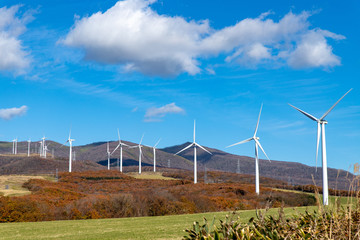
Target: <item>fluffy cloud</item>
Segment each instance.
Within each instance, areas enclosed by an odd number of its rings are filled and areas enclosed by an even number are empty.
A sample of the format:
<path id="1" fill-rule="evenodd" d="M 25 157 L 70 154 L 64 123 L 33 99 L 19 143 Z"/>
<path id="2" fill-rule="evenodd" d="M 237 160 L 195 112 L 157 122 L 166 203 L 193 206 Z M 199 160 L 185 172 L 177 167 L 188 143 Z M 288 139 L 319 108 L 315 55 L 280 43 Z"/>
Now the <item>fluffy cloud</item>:
<path id="1" fill-rule="evenodd" d="M 32 16 L 30 12 L 26 12 L 21 16 L 16 16 L 19 10 L 20 5 L 16 5 L 9 8 L 6 7 L 0 8 L 0 66 L 0 70 L 21 72 L 25 68 L 29 66 L 30 61 L 28 56 L 28 52 L 25 51 L 21 41 L 20 42 L 19 37 L 26 29 L 25 24 L 32 20 Z"/>
<path id="2" fill-rule="evenodd" d="M 175 103 L 171 103 L 164 106 L 158 108 L 152 107 L 154 108 L 149 108 L 146 112 L 145 117 L 145 121 L 160 121 L 165 115 L 170 114 L 181 114 L 185 113 L 184 109 L 181 108 L 177 106 L 176 105 Z"/>
<path id="3" fill-rule="evenodd" d="M 5 120 L 9 120 L 17 116 L 21 116 L 25 114 L 27 111 L 28 107 L 24 105 L 19 108 L 14 108 L 0 109 L 0 118 Z"/>
<path id="4" fill-rule="evenodd" d="M 294 51 L 290 53 L 288 60 L 289 65 L 295 68 L 320 67 L 332 67 L 340 64 L 340 58 L 332 53 L 332 47 L 327 44 L 325 37 L 327 33 L 322 31 L 311 31 L 301 37 L 302 38 Z M 334 34 L 330 34 L 331 37 L 337 39 L 343 39 L 343 36 Z"/>
<path id="5" fill-rule="evenodd" d="M 126 0 L 118 2 L 105 12 L 98 12 L 90 16 L 78 19 L 65 38 L 60 41 L 68 46 L 84 49 L 85 59 L 107 64 L 116 64 L 122 65 L 126 71 L 138 71 L 148 75 L 175 76 L 185 72 L 191 75 L 201 73 L 201 59 L 225 55 L 225 61 L 229 62 L 233 61 L 245 66 L 258 66 L 263 64 L 288 65 L 293 68 L 332 67 L 340 64 L 340 58 L 332 53 L 332 48 L 326 40 L 331 39 L 343 39 L 344 37 L 319 28 L 311 29 L 308 20 L 310 13 L 304 12 L 297 14 L 290 12 L 277 22 L 269 18 L 270 13 L 265 13 L 256 18 L 243 19 L 234 25 L 219 29 L 212 29 L 208 20 L 200 21 L 189 21 L 181 17 L 175 16 L 160 15 L 151 9 L 151 5 L 155 0 Z"/>

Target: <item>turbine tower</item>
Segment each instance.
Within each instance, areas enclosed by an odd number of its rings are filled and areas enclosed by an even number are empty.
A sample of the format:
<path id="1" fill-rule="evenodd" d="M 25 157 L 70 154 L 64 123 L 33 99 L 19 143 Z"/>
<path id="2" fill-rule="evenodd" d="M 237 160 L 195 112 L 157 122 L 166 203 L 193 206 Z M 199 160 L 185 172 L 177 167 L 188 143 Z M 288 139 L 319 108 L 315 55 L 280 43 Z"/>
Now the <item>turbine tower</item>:
<path id="1" fill-rule="evenodd" d="M 31 139 L 30 139 L 26 142 L 28 142 L 28 158 L 30 155 L 30 149 Z"/>
<path id="2" fill-rule="evenodd" d="M 122 142 L 121 141 L 119 130 L 120 129 L 117 129 L 118 133 L 118 137 L 119 143 L 112 153 L 111 152 L 111 156 L 120 146 L 120 161 L 119 170 L 120 172 L 124 171 L 122 170 L 123 162 L 122 151 L 122 147 L 125 146 L 129 147 L 130 146 Z"/>
<path id="3" fill-rule="evenodd" d="M 321 136 L 322 158 L 323 182 L 323 205 L 328 205 L 328 187 L 327 166 L 327 162 L 326 147 L 325 126 L 328 122 L 324 119 L 340 101 L 353 89 L 351 89 L 343 95 L 322 117 L 318 119 L 308 113 L 290 104 L 289 105 L 297 110 L 312 120 L 316 122 L 317 122 L 317 138 L 316 159 L 316 166 L 317 164 L 318 152 L 319 148 L 320 138 Z"/>
<path id="4" fill-rule="evenodd" d="M 107 151 L 108 165 L 108 170 L 110 170 L 110 158 L 111 154 L 109 150 L 109 142 L 107 142 Z"/>
<path id="5" fill-rule="evenodd" d="M 261 105 L 257 123 L 253 137 L 247 139 L 237 143 L 231 145 L 226 147 L 230 147 L 248 142 L 253 140 L 255 143 L 255 167 L 256 179 L 255 184 L 256 194 L 260 195 L 259 194 L 260 192 L 259 175 L 259 165 L 258 148 L 260 148 L 267 158 L 270 162 L 270 160 L 266 154 L 259 141 L 260 138 L 256 136 L 259 124 L 262 108 L 263 105 Z"/>
<path id="6" fill-rule="evenodd" d="M 193 139 L 193 143 L 192 143 L 175 154 L 173 155 L 177 155 L 182 152 L 193 146 L 194 148 L 194 184 L 198 183 L 197 182 L 197 151 L 196 147 L 198 147 L 210 154 L 212 155 L 212 153 L 207 150 L 203 147 L 197 143 L 196 144 L 195 137 L 195 126 L 196 124 L 194 119 L 194 126 Z"/>
<path id="7" fill-rule="evenodd" d="M 131 146 L 130 148 L 137 148 L 138 146 L 139 150 L 139 174 L 141 174 L 141 163 L 142 149 L 141 150 L 142 146 L 141 144 L 144 136 L 144 133 L 142 136 L 139 144 L 135 146 Z"/>
<path id="8" fill-rule="evenodd" d="M 41 158 L 42 156 L 42 146 L 43 142 L 42 141 L 38 142 L 40 143 L 39 150 L 39 154 Z"/>
<path id="9" fill-rule="evenodd" d="M 154 166 L 153 169 L 155 173 L 156 171 L 156 147 L 159 143 L 161 139 L 161 137 L 156 144 L 152 147 L 153 149 L 153 154 L 154 162 Z"/>

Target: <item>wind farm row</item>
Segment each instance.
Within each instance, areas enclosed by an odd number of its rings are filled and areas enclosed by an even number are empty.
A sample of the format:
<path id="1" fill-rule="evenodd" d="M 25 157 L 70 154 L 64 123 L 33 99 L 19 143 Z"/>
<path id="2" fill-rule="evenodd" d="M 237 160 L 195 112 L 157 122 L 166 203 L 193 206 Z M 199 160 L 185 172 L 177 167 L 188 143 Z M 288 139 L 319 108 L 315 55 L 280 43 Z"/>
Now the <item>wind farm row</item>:
<path id="1" fill-rule="evenodd" d="M 306 112 L 290 104 L 289 105 L 309 118 L 317 123 L 317 135 L 316 158 L 316 164 L 317 166 L 318 153 L 321 139 L 322 172 L 323 194 L 323 204 L 328 205 L 328 181 L 326 148 L 325 125 L 328 123 L 325 119 L 333 109 L 352 89 L 350 89 L 318 119 Z M 111 157 L 118 151 L 119 161 L 118 170 L 123 173 L 123 148 L 134 149 L 138 149 L 138 154 L 139 174 L 142 174 L 142 162 L 143 152 L 142 148 L 145 147 L 151 148 L 153 153 L 153 171 L 156 172 L 157 161 L 156 158 L 156 151 L 161 139 L 158 140 L 153 146 L 149 146 L 142 144 L 144 136 L 143 134 L 138 144 L 130 145 L 125 143 L 121 140 L 119 128 L 117 132 L 118 138 L 118 142 L 115 148 L 111 152 L 109 143 L 108 141 L 106 147 L 107 165 L 107 169 L 110 170 Z M 255 185 L 256 193 L 260 195 L 259 147 L 269 161 L 270 160 L 260 142 L 260 138 L 257 136 L 263 104 L 261 105 L 254 133 L 252 137 L 226 147 L 231 147 L 242 144 L 247 142 L 254 141 L 255 145 Z M 196 123 L 194 119 L 193 138 L 193 142 L 175 153 L 173 155 L 179 155 L 183 152 L 191 148 L 194 148 L 193 160 L 194 184 L 198 183 L 198 178 L 197 174 L 198 172 L 197 149 L 201 149 L 212 156 L 212 152 L 208 150 L 197 142 L 196 141 Z M 59 147 L 60 148 L 69 143 L 69 172 L 72 172 L 72 165 L 74 154 L 72 146 L 75 139 L 71 138 L 71 129 L 68 138 L 64 144 Z M 41 157 L 46 158 L 49 151 L 49 144 L 46 143 L 46 139 L 45 136 L 35 143 L 40 143 L 38 152 Z M 12 154 L 18 154 L 17 148 L 18 140 L 17 138 L 12 141 L 13 144 L 12 149 Z M 27 156 L 31 156 L 31 140 L 27 140 Z"/>

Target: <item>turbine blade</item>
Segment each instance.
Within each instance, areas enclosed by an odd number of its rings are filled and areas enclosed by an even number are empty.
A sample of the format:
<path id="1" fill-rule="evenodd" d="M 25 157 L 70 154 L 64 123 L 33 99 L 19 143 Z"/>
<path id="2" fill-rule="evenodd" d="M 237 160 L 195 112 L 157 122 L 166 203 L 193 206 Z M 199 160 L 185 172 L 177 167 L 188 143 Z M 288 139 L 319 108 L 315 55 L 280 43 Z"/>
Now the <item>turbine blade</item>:
<path id="1" fill-rule="evenodd" d="M 321 120 L 323 120 L 332 110 L 348 93 L 352 90 L 352 88 L 347 92 L 333 105 L 320 119 Z"/>
<path id="2" fill-rule="evenodd" d="M 248 142 L 254 139 L 253 137 L 248 139 L 247 139 L 237 143 L 227 146 L 226 148 L 241 144 Z"/>
<path id="3" fill-rule="evenodd" d="M 196 120 L 194 120 L 194 126 L 193 137 L 193 141 L 195 144 L 195 132 Z"/>
<path id="4" fill-rule="evenodd" d="M 121 143 L 119 130 L 117 127 L 118 139 L 120 144 Z"/>
<path id="5" fill-rule="evenodd" d="M 140 146 L 138 145 L 134 145 L 136 146 L 129 146 L 129 148 L 136 148 Z"/>
<path id="6" fill-rule="evenodd" d="M 208 153 L 212 155 L 212 153 L 211 152 L 207 150 L 203 147 L 200 145 L 196 143 L 194 144 L 197 146 Z"/>
<path id="7" fill-rule="evenodd" d="M 145 134 L 143 134 L 140 141 L 139 145 L 141 145 L 144 135 Z"/>
<path id="8" fill-rule="evenodd" d="M 307 113 L 304 111 L 290 104 L 289 105 L 297 110 L 302 113 L 309 118 L 315 121 L 318 121 L 318 119 L 311 115 L 312 114 Z"/>
<path id="9" fill-rule="evenodd" d="M 193 143 L 192 143 L 183 149 L 174 154 L 175 155 L 177 155 L 182 152 L 188 149 L 189 148 L 195 144 Z"/>
<path id="10" fill-rule="evenodd" d="M 260 143 L 257 139 L 254 139 L 256 143 L 257 145 L 258 143 L 258 145 L 269 161 L 271 160 L 269 158 L 262 147 Z"/>
<path id="11" fill-rule="evenodd" d="M 69 138 L 67 139 L 71 139 L 71 127 L 69 133 Z"/>
<path id="12" fill-rule="evenodd" d="M 157 148 L 156 147 L 159 143 L 161 139 L 161 137 L 153 147 L 153 148 Z"/>
<path id="13" fill-rule="evenodd" d="M 121 143 L 119 143 L 110 155 L 111 155 L 119 148 L 120 144 Z"/>
<path id="14" fill-rule="evenodd" d="M 63 146 L 67 145 L 65 144 L 69 142 L 69 140 L 68 140 L 57 149 L 61 149 Z M 42 145 L 42 142 L 38 142 L 41 143 Z"/>
<path id="15" fill-rule="evenodd" d="M 129 145 L 122 142 L 120 144 L 123 146 L 131 147 Z"/>
<path id="16" fill-rule="evenodd" d="M 257 123 L 256 128 L 254 133 L 254 137 L 255 137 L 258 129 L 260 118 L 263 105 L 262 103 L 261 106 L 259 114 Z"/>
<path id="17" fill-rule="evenodd" d="M 316 173 L 317 171 L 317 166 L 318 154 L 319 148 L 320 138 L 321 128 L 320 123 L 316 124 L 318 125 L 317 132 L 317 141 L 316 156 Z"/>

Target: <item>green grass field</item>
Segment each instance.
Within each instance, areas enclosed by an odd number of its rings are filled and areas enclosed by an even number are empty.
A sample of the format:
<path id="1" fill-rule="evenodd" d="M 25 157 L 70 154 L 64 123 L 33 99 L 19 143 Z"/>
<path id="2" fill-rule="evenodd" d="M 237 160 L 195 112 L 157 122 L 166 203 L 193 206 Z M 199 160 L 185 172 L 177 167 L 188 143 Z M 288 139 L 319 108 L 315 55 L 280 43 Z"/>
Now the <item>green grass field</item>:
<path id="1" fill-rule="evenodd" d="M 4 223 L 0 224 L 0 239 L 53 239 L 131 239 L 181 239 L 185 234 L 184 229 L 191 228 L 193 221 L 203 222 L 203 217 L 206 217 L 210 222 L 215 216 L 217 224 L 219 219 L 224 219 L 226 215 L 232 215 L 228 212 L 219 212 L 217 213 L 209 213 L 151 217 L 124 218 L 118 219 L 80 220 L 66 221 L 39 222 L 27 223 Z M 240 211 L 235 214 L 244 222 L 255 216 L 255 210 L 248 210 L 246 211 Z M 295 213 L 303 212 L 307 209 L 311 211 L 317 207 L 303 207 L 299 208 L 286 208 L 284 210 L 287 215 L 291 215 Z M 279 209 L 270 209 L 267 214 L 276 214 Z"/>

